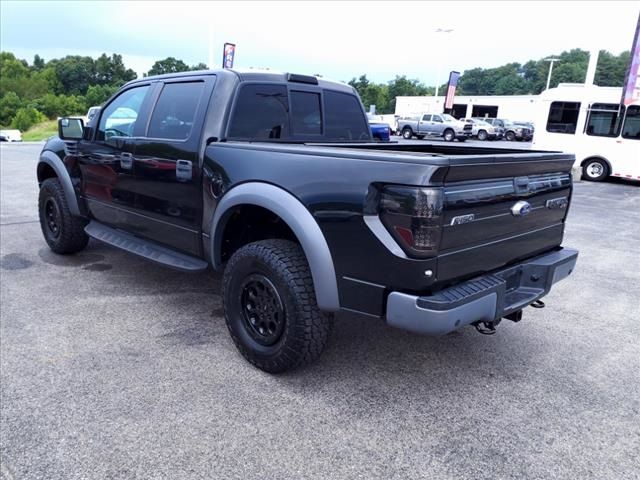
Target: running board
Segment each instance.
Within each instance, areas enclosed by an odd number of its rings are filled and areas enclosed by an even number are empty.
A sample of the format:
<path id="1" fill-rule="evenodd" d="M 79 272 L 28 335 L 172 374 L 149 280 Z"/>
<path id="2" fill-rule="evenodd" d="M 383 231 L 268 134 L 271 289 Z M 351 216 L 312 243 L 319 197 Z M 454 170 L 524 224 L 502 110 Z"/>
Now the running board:
<path id="1" fill-rule="evenodd" d="M 203 271 L 207 269 L 208 263 L 201 259 L 177 252 L 169 248 L 156 243 L 110 227 L 95 221 L 91 221 L 85 228 L 85 231 L 90 237 L 139 256 L 151 261 L 177 270 L 194 273 Z"/>

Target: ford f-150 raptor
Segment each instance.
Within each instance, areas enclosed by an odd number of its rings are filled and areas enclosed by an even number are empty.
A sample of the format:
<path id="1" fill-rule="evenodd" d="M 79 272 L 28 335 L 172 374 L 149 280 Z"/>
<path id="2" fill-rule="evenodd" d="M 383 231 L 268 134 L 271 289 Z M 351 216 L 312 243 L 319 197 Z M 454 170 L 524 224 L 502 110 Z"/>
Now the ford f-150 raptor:
<path id="1" fill-rule="evenodd" d="M 200 272 L 210 267 L 224 272 L 222 294 L 226 323 L 235 344 L 246 359 L 267 372 L 281 372 L 317 359 L 326 345 L 335 311 L 355 312 L 413 332 L 439 336 L 469 324 L 489 334 L 504 317 L 517 322 L 526 306 L 542 306 L 541 297 L 574 270 L 578 252 L 561 246 L 572 189 L 571 176 L 572 154 L 446 145 L 373 143 L 364 108 L 353 88 L 312 76 L 226 69 L 141 78 L 124 85 L 85 126 L 81 118 L 60 118 L 59 135 L 46 141 L 37 166 L 40 223 L 46 243 L 57 254 L 71 254 L 86 248 L 89 237 L 184 272 Z"/>

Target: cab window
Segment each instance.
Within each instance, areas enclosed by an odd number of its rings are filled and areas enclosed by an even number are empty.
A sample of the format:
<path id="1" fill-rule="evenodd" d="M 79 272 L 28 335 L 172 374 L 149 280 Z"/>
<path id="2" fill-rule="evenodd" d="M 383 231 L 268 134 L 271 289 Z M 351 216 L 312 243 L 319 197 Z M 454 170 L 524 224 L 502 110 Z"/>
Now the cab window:
<path id="1" fill-rule="evenodd" d="M 127 90 L 122 93 L 111 102 L 102 112 L 97 133 L 97 140 L 107 141 L 110 137 L 132 137 L 138 116 L 144 100 L 149 88 L 148 84 L 144 86 L 136 87 Z"/>

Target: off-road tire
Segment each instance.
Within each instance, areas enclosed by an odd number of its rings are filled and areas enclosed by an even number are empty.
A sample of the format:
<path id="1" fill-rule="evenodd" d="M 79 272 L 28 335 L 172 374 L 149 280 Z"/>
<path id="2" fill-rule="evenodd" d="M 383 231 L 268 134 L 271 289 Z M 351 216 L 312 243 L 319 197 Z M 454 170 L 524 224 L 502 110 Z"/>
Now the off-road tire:
<path id="1" fill-rule="evenodd" d="M 41 185 L 38 202 L 40 223 L 44 238 L 52 251 L 59 254 L 71 254 L 76 253 L 84 249 L 89 241 L 89 237 L 85 232 L 86 220 L 71 214 L 63 188 L 58 178 L 47 178 Z"/>
<path id="2" fill-rule="evenodd" d="M 245 359 L 261 370 L 271 373 L 279 373 L 309 364 L 318 358 L 327 344 L 334 317 L 318 309 L 311 273 L 305 256 L 299 244 L 285 240 L 273 239 L 251 243 L 234 252 L 225 269 L 222 294 L 226 324 L 236 346 Z M 260 311 L 260 303 L 252 306 L 250 292 L 255 278 L 266 278 L 277 293 L 276 298 L 271 305 L 281 305 L 283 309 L 281 333 L 271 344 L 267 344 L 266 337 L 261 337 L 255 326 L 251 325 L 252 314 Z M 268 311 L 264 316 L 258 315 L 259 322 L 264 318 L 270 318 Z"/>

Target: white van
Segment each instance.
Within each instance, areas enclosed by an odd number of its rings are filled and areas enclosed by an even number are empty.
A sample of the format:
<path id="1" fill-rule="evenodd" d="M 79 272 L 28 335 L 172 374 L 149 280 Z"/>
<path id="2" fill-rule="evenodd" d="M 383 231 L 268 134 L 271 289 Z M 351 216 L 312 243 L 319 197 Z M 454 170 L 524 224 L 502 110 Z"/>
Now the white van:
<path id="1" fill-rule="evenodd" d="M 576 165 L 581 167 L 584 180 L 598 181 L 613 176 L 640 181 L 640 103 L 635 102 L 625 108 L 620 105 L 622 89 L 613 87 L 602 87 L 580 84 L 561 84 L 556 88 L 552 88 L 541 93 L 538 101 L 535 122 L 536 128 L 531 148 L 538 150 L 558 150 L 575 154 L 576 158 Z"/>
<path id="2" fill-rule="evenodd" d="M 18 130 L 0 130 L 0 141 L 3 142 L 20 142 L 22 141 L 21 132 Z"/>

